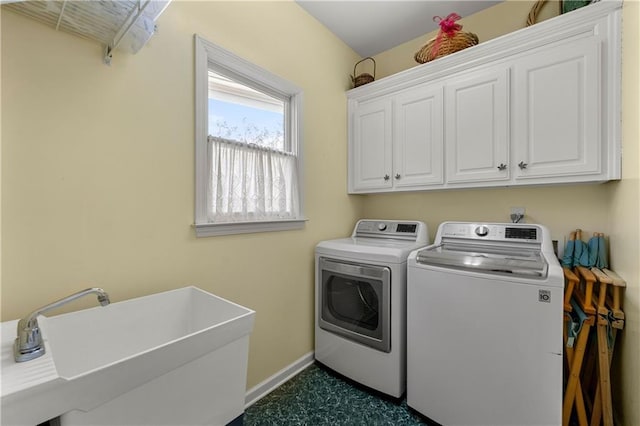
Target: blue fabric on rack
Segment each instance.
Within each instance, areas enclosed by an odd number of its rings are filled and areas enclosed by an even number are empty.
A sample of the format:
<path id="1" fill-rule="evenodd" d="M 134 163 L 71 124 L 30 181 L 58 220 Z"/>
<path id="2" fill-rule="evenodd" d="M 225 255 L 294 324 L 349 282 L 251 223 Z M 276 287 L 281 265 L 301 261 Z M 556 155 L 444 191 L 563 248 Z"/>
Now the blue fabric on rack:
<path id="1" fill-rule="evenodd" d="M 608 311 L 607 320 L 607 336 L 608 348 L 610 349 L 612 348 L 615 341 L 613 326 L 613 324 L 616 320 L 616 319 L 613 315 L 612 311 Z"/>
<path id="2" fill-rule="evenodd" d="M 568 240 L 566 244 L 562 261 L 562 265 L 566 267 L 571 268 L 575 265 L 573 265 L 574 253 L 575 241 L 573 240 Z"/>
<path id="3" fill-rule="evenodd" d="M 608 255 L 604 236 L 594 236 L 586 243 L 580 239 L 570 240 L 567 241 L 562 261 L 563 266 L 570 268 L 577 266 L 604 268 L 608 268 Z"/>
<path id="4" fill-rule="evenodd" d="M 577 239 L 576 238 L 574 247 L 573 266 L 583 265 L 582 259 L 583 260 L 584 253 L 587 252 L 587 260 L 588 258 L 588 248 L 586 244 L 581 240 Z"/>
<path id="5" fill-rule="evenodd" d="M 596 265 L 600 269 L 609 267 L 608 262 L 608 254 L 605 240 L 604 236 L 598 236 L 598 254 L 597 258 Z"/>
<path id="6" fill-rule="evenodd" d="M 567 325 L 567 337 L 568 335 L 567 343 L 567 347 L 573 347 L 575 340 L 578 336 L 585 320 L 586 320 L 587 316 L 582 310 L 574 299 L 573 297 L 570 302 L 573 309 L 573 311 L 569 313 L 570 320 Z"/>
<path id="7" fill-rule="evenodd" d="M 587 267 L 593 266 L 590 262 L 590 249 L 588 244 L 583 242 L 583 241 L 578 242 L 582 245 L 582 251 L 581 255 L 579 259 L 579 265 Z"/>
<path id="8" fill-rule="evenodd" d="M 580 327 L 577 332 L 579 332 L 582 326 L 582 325 L 587 318 L 586 314 L 581 308 L 574 298 L 572 298 L 570 302 L 574 312 L 577 314 L 580 325 Z"/>
<path id="9" fill-rule="evenodd" d="M 593 236 L 588 243 L 588 253 L 589 251 L 588 260 L 588 265 L 583 266 L 591 267 L 596 266 L 598 257 L 599 249 L 599 239 L 597 236 Z"/>

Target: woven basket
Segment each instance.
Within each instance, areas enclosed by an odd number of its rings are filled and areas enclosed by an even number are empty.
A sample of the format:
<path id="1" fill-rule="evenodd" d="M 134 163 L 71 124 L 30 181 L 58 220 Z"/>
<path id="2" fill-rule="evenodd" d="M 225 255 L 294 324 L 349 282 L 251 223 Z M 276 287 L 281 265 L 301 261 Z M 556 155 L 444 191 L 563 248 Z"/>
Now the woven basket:
<path id="1" fill-rule="evenodd" d="M 447 55 L 478 44 L 479 40 L 477 35 L 473 33 L 459 31 L 452 37 L 442 36 L 438 49 L 434 52 L 434 45 L 436 42 L 437 36 L 427 42 L 414 56 L 415 61 L 422 64 Z"/>
<path id="2" fill-rule="evenodd" d="M 526 26 L 530 26 L 536 23 L 537 21 L 538 16 L 542 8 L 545 4 L 546 0 L 538 0 L 533 6 L 530 11 L 527 17 L 526 24 Z"/>
<path id="3" fill-rule="evenodd" d="M 547 0 L 538 0 L 534 4 L 527 17 L 526 26 L 530 26 L 537 23 L 539 15 L 544 6 L 547 4 Z M 563 8 L 570 3 L 561 1 L 559 4 L 558 15 L 565 13 Z M 575 3 L 573 3 L 573 4 L 575 8 Z"/>
<path id="4" fill-rule="evenodd" d="M 357 62 L 354 67 L 354 73 L 351 77 L 352 81 L 354 85 L 354 88 L 371 82 L 375 80 L 375 76 L 376 64 L 374 58 L 368 57 Z M 373 63 L 373 75 L 366 73 L 361 74 L 356 76 L 356 66 L 366 60 L 371 60 Z"/>

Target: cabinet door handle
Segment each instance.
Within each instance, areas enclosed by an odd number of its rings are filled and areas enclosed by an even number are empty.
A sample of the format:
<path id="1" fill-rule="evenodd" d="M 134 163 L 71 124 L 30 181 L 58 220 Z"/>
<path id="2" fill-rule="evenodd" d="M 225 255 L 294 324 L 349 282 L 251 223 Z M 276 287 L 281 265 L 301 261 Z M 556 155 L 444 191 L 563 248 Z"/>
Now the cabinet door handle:
<path id="1" fill-rule="evenodd" d="M 502 171 L 506 170 L 507 166 L 506 164 L 502 163 L 496 168 L 501 171 Z"/>
<path id="2" fill-rule="evenodd" d="M 401 177 L 401 175 L 400 174 L 396 174 L 395 177 L 395 179 L 400 179 Z"/>
<path id="3" fill-rule="evenodd" d="M 387 174 L 384 175 L 384 180 L 387 181 L 389 180 L 390 176 Z"/>
<path id="4" fill-rule="evenodd" d="M 526 169 L 528 164 L 523 162 L 522 160 L 518 165 L 518 167 L 522 170 Z"/>

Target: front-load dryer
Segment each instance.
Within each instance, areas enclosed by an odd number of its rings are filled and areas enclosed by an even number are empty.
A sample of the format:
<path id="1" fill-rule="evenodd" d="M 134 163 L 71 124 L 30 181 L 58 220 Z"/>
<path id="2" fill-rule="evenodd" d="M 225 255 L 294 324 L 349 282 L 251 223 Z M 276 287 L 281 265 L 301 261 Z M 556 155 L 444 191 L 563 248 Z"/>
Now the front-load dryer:
<path id="1" fill-rule="evenodd" d="M 428 231 L 425 223 L 418 221 L 359 220 L 350 238 L 324 241 L 318 244 L 315 251 L 315 295 L 316 299 L 315 320 L 315 357 L 317 361 L 342 375 L 375 390 L 396 398 L 402 396 L 406 387 L 406 276 L 407 258 L 410 252 L 428 244 Z"/>

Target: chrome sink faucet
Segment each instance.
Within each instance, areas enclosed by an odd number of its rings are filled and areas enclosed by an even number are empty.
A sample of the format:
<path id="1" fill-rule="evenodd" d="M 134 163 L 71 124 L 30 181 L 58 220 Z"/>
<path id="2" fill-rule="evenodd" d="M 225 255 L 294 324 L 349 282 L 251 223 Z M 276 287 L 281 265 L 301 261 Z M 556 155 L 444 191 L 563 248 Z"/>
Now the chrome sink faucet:
<path id="1" fill-rule="evenodd" d="M 14 357 L 16 362 L 22 362 L 31 360 L 41 356 L 45 353 L 45 347 L 39 327 L 37 317 L 42 314 L 53 309 L 60 307 L 70 302 L 90 294 L 97 294 L 97 299 L 101 306 L 109 305 L 110 301 L 108 294 L 100 288 L 88 288 L 47 305 L 34 311 L 18 322 L 17 331 L 17 337 L 14 343 Z"/>

